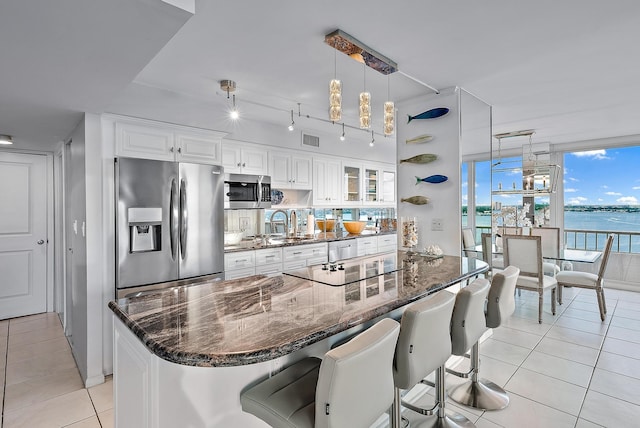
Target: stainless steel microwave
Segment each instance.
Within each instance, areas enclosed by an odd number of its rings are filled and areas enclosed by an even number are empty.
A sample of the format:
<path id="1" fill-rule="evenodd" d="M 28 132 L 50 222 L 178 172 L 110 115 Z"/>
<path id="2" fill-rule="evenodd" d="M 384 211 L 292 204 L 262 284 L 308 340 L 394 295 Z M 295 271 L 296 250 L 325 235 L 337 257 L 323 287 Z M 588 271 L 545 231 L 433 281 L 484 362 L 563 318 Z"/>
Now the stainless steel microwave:
<path id="1" fill-rule="evenodd" d="M 271 177 L 262 175 L 232 174 L 225 174 L 224 185 L 224 208 L 235 209 L 266 208 L 271 208 Z"/>

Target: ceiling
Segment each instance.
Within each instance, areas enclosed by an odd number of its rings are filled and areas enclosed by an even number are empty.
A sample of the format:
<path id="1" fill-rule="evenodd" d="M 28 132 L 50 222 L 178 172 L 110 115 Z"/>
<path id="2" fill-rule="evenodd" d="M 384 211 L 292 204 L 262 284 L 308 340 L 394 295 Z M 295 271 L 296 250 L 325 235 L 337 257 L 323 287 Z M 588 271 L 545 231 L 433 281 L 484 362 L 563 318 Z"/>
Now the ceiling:
<path id="1" fill-rule="evenodd" d="M 416 0 L 396 3 L 378 0 L 305 2 L 290 0 L 273 1 L 243 0 L 228 1 L 196 0 L 196 12 L 193 17 L 158 0 L 62 1 L 18 0 L 0 5 L 0 133 L 14 134 L 17 145 L 51 147 L 69 134 L 84 112 L 112 112 L 230 132 L 242 124 L 231 124 L 225 115 L 230 103 L 219 87 L 218 80 L 231 79 L 237 82 L 236 98 L 244 120 L 262 121 L 287 126 L 293 108 L 296 122 L 306 129 L 340 133 L 339 127 L 298 116 L 298 102 L 302 114 L 327 119 L 328 83 L 334 74 L 334 49 L 324 43 L 324 35 L 339 28 L 398 63 L 399 70 L 438 89 L 460 86 L 493 106 L 494 133 L 535 128 L 535 140 L 554 144 L 640 134 L 640 81 L 637 77 L 640 59 L 636 53 L 640 32 L 640 3 L 634 0 L 601 2 L 580 0 L 521 2 L 494 0 L 490 2 Z M 398 72 L 387 77 L 339 53 L 335 57 L 338 78 L 343 84 L 343 116 L 347 125 L 357 126 L 357 98 L 365 83 L 372 95 L 373 127 L 380 134 L 382 106 L 388 94 L 396 103 L 433 92 Z M 349 130 L 355 137 L 370 138 L 364 132 Z"/>

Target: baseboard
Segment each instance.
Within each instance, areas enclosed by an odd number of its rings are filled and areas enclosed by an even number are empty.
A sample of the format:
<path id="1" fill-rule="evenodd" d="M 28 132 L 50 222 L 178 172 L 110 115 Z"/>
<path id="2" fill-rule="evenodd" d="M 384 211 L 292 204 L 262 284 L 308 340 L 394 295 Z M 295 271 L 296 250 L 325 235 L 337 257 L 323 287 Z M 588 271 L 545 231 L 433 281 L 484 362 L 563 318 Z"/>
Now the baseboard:
<path id="1" fill-rule="evenodd" d="M 606 291 L 607 288 L 630 291 L 640 292 L 640 283 L 634 283 L 623 281 L 619 281 L 605 278 L 604 285 Z"/>

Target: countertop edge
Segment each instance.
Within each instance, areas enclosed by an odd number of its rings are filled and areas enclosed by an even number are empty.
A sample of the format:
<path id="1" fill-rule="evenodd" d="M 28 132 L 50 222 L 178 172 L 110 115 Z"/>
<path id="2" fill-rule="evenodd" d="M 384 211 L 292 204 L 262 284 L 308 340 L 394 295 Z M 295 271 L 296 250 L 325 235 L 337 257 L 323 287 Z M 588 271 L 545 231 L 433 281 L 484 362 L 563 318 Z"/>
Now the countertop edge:
<path id="1" fill-rule="evenodd" d="M 364 314 L 359 314 L 357 320 L 345 320 L 321 331 L 313 332 L 303 337 L 278 348 L 265 348 L 252 352 L 217 354 L 208 354 L 177 352 L 168 348 L 150 337 L 138 323 L 128 317 L 120 308 L 116 301 L 110 301 L 108 306 L 112 311 L 134 334 L 151 353 L 164 360 L 181 365 L 201 367 L 226 367 L 241 366 L 264 362 L 283 356 L 331 336 L 389 313 L 397 309 L 417 301 L 427 296 L 488 271 L 488 265 L 461 275 L 450 282 L 433 286 L 423 293 L 401 301 L 395 301 L 386 305 L 372 309 Z"/>

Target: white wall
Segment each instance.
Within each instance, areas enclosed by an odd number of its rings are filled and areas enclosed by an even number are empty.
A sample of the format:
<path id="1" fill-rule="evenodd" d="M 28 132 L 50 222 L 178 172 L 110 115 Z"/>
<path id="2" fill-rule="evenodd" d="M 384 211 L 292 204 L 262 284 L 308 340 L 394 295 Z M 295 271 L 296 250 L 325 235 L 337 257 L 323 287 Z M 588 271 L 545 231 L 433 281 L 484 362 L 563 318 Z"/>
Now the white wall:
<path id="1" fill-rule="evenodd" d="M 460 147 L 458 90 L 452 89 L 439 94 L 427 95 L 398 105 L 397 126 L 397 160 L 404 159 L 420 154 L 427 153 L 438 155 L 438 160 L 427 164 L 400 163 L 397 168 L 398 216 L 399 239 L 402 232 L 401 217 L 417 217 L 418 237 L 418 248 L 421 249 L 429 245 L 438 244 L 447 255 L 460 255 L 461 216 L 460 211 Z M 445 107 L 451 109 L 447 115 L 436 119 L 422 120 L 414 119 L 411 123 L 407 123 L 407 115 L 415 116 L 423 112 L 438 107 Z M 438 184 L 422 183 L 416 184 L 416 176 L 422 178 L 439 173 L 448 177 L 446 182 Z M 428 205 L 413 205 L 400 199 L 418 195 L 429 198 Z M 420 144 L 406 144 L 405 141 L 423 134 L 434 136 L 432 141 Z M 432 219 L 442 219 L 443 231 L 432 231 Z"/>
<path id="2" fill-rule="evenodd" d="M 86 114 L 84 119 L 73 132 L 71 136 L 71 165 L 67 165 L 69 171 L 67 201 L 67 227 L 71 229 L 73 254 L 71 260 L 72 289 L 71 326 L 72 335 L 71 340 L 73 352 L 82 378 L 87 387 L 104 382 L 103 359 L 103 314 L 106 309 L 103 276 L 104 267 L 103 256 L 102 160 L 102 142 L 99 116 Z M 77 233 L 73 232 L 73 222 L 77 221 Z"/>

